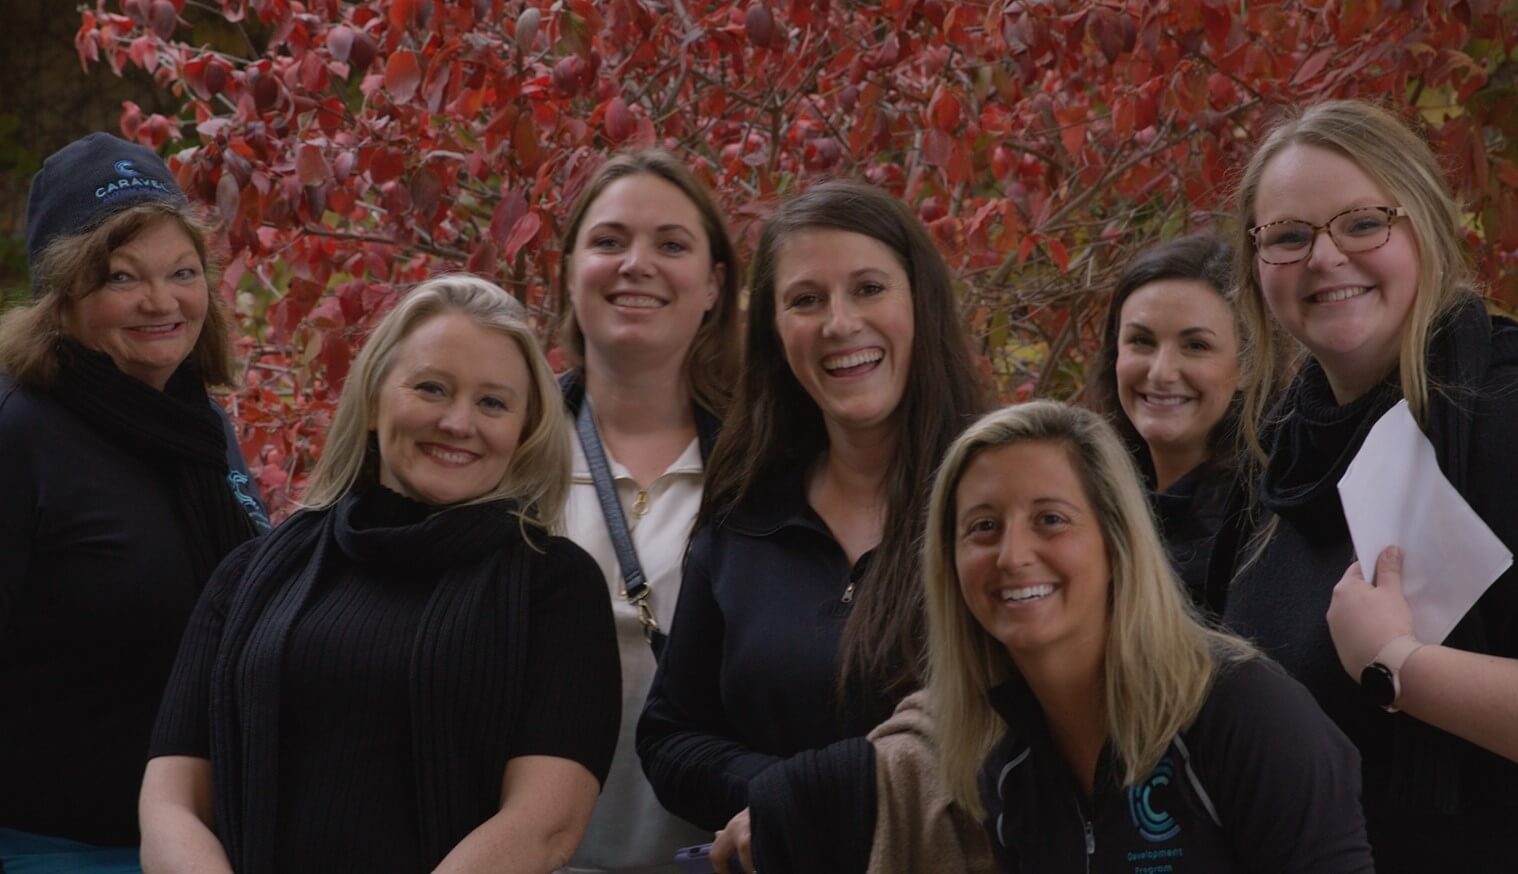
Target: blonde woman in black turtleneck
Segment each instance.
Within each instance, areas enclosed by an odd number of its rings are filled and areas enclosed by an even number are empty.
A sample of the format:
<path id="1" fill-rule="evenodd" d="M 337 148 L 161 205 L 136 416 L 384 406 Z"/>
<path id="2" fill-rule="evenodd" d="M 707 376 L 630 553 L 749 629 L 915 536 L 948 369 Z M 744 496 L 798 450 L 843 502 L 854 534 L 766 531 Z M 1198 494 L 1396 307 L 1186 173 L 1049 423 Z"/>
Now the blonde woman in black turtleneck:
<path id="1" fill-rule="evenodd" d="M 380 323 L 350 376 L 302 510 L 263 541 L 234 552 L 217 572 L 191 620 L 156 727 L 141 799 L 145 871 L 331 872 L 352 871 L 546 872 L 566 863 L 583 834 L 616 742 L 620 702 L 618 665 L 608 597 L 595 561 L 567 540 L 550 536 L 567 489 L 568 446 L 556 385 L 515 303 L 500 289 L 474 277 L 448 275 L 421 285 Z"/>

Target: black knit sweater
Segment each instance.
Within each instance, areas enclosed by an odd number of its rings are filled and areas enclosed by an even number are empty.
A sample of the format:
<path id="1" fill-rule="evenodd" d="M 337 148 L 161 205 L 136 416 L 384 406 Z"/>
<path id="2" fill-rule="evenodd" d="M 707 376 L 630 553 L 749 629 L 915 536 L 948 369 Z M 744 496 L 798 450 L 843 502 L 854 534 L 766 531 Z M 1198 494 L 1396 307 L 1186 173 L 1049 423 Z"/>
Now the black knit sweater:
<path id="1" fill-rule="evenodd" d="M 850 607 L 842 598 L 851 581 L 861 578 L 874 552 L 865 553 L 853 566 L 822 520 L 807 503 L 802 478 L 798 475 L 746 500 L 718 523 L 698 531 L 692 541 L 670 637 L 638 726 L 637 745 L 643 767 L 662 805 L 701 828 L 719 829 L 750 803 L 750 781 L 766 769 L 806 750 L 821 750 L 849 737 L 859 738 L 890 714 L 898 699 L 878 690 L 861 690 L 840 701 L 836 688 L 839 641 Z M 827 760 L 809 758 L 799 767 L 829 767 Z"/>
<path id="2" fill-rule="evenodd" d="M 565 539 L 535 536 L 536 549 L 523 540 L 507 504 L 489 504 L 438 511 L 378 489 L 328 509 L 298 514 L 260 546 L 236 550 L 218 571 L 191 620 L 155 731 L 150 754 L 209 757 L 217 793 L 217 831 L 239 871 L 430 871 L 457 842 L 498 810 L 505 762 L 522 755 L 548 755 L 577 761 L 603 780 L 616 742 L 620 703 L 620 678 L 606 587 L 593 560 Z"/>

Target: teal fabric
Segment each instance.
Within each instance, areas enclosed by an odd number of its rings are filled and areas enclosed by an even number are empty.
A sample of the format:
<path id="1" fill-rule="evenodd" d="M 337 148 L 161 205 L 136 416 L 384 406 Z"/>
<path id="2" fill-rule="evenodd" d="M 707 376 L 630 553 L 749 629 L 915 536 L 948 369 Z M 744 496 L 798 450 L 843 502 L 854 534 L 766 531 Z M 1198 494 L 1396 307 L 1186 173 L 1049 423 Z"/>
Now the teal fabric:
<path id="1" fill-rule="evenodd" d="M 70 840 L 0 828 L 0 870 L 7 874 L 142 874 L 137 848 L 100 848 Z"/>

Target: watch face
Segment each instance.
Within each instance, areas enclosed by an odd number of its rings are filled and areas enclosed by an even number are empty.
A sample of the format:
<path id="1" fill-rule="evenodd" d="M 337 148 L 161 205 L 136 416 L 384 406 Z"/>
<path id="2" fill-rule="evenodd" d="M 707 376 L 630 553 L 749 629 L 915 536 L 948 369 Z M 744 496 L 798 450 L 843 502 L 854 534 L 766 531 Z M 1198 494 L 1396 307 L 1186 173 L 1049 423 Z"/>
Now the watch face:
<path id="1" fill-rule="evenodd" d="M 1361 676 L 1361 686 L 1371 701 L 1377 706 L 1384 708 L 1390 707 L 1396 701 L 1396 689 L 1393 675 L 1390 669 L 1379 663 L 1372 663 L 1363 669 Z"/>

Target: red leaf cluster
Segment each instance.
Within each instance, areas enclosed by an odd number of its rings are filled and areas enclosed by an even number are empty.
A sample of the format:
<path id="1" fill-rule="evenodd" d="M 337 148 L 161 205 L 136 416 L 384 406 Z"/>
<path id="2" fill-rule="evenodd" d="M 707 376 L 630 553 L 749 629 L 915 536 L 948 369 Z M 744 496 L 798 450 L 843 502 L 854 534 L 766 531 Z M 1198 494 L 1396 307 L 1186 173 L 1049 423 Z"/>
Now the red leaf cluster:
<path id="1" fill-rule="evenodd" d="M 1518 300 L 1518 94 L 1510 85 L 1517 31 L 1492 2 L 1412 0 L 1168 0 L 882 0 L 878 4 L 814 0 L 558 0 L 214 0 L 241 36 L 225 45 L 197 46 L 172 0 L 95 0 L 74 40 L 82 65 L 140 66 L 182 101 L 177 120 L 124 108 L 122 133 L 157 147 L 188 133 L 172 164 L 185 188 L 220 217 L 232 257 L 223 282 L 237 309 L 248 385 L 231 399 L 262 488 L 285 508 L 319 447 L 353 349 L 401 289 L 438 270 L 463 268 L 487 275 L 519 296 L 545 325 L 560 264 L 556 243 L 563 214 L 602 156 L 619 147 L 656 143 L 680 153 L 715 187 L 745 245 L 778 198 L 820 174 L 864 177 L 897 193 L 921 214 L 959 278 L 962 310 L 986 369 L 1007 397 L 1075 392 L 1112 274 L 1136 249 L 1165 235 L 1212 226 L 1226 213 L 1230 182 L 1264 126 L 1280 107 L 1337 95 L 1382 98 L 1427 128 L 1472 214 L 1471 247 L 1488 287 L 1507 304 Z"/>

